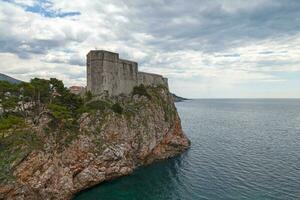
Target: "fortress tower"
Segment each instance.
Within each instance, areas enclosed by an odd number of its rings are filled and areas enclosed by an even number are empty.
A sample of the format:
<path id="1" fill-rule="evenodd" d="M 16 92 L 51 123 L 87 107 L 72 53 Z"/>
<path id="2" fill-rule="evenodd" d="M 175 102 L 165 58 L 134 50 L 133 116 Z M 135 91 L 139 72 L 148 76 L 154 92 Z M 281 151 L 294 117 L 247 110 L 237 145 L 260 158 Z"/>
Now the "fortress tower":
<path id="1" fill-rule="evenodd" d="M 161 75 L 153 74 L 142 72 L 138 72 L 138 64 L 135 62 L 122 59 L 119 58 L 119 54 L 107 51 L 101 50 L 91 50 L 87 55 L 87 91 L 91 91 L 94 95 L 99 95 L 106 92 L 111 96 L 122 94 L 130 94 L 135 86 L 142 84 L 147 85 L 157 85 L 162 84 L 168 86 L 167 79 L 162 77 Z"/>

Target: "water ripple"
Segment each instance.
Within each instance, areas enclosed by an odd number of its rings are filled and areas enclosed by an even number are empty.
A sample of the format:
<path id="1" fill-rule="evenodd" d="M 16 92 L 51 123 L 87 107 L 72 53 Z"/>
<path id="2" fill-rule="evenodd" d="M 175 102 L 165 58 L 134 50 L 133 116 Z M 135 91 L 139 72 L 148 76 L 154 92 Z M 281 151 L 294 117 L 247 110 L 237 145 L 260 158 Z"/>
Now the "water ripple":
<path id="1" fill-rule="evenodd" d="M 180 114 L 184 130 L 192 141 L 191 150 L 175 158 L 158 162 L 152 165 L 139 169 L 130 176 L 102 184 L 94 188 L 81 193 L 74 199 L 129 200 L 213 200 L 217 199 L 224 200 L 250 200 L 254 199 L 295 200 L 300 199 L 300 100 L 196 100 L 179 103 L 176 105 Z"/>

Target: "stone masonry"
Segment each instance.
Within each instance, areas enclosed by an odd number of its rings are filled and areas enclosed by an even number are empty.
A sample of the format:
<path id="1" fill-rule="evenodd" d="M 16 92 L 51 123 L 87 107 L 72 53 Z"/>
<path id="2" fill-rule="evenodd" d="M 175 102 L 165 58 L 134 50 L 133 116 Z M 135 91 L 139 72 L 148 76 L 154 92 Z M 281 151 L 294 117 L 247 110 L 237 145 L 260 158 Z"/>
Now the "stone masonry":
<path id="1" fill-rule="evenodd" d="M 107 51 L 101 50 L 91 50 L 87 55 L 87 91 L 91 91 L 94 95 L 100 95 L 106 92 L 111 96 L 115 96 L 121 94 L 130 94 L 134 87 L 142 84 L 146 86 L 153 85 L 151 86 L 164 85 L 168 88 L 168 80 L 162 76 L 157 74 L 147 73 L 138 71 L 138 63 L 122 59 L 119 58 L 119 54 Z"/>

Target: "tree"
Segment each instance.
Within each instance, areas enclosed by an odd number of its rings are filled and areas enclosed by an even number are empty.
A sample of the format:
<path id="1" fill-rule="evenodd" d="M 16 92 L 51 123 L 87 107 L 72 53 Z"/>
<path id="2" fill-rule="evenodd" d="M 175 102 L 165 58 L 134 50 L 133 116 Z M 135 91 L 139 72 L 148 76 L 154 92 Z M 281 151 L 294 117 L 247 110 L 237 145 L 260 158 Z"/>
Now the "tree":
<path id="1" fill-rule="evenodd" d="M 13 110 L 18 104 L 17 105 L 18 99 L 15 97 L 6 97 L 2 99 L 2 105 L 4 113 L 8 112 L 8 110 Z"/>
<path id="2" fill-rule="evenodd" d="M 63 83 L 62 81 L 55 78 L 50 78 L 50 81 L 49 81 L 51 89 L 52 92 L 56 92 L 60 94 L 64 93 L 64 91 L 65 93 L 67 89 L 65 88 Z"/>
<path id="3" fill-rule="evenodd" d="M 20 92 L 20 94 L 22 94 L 24 98 L 23 100 L 26 102 L 32 101 L 34 99 L 34 95 L 35 89 L 32 84 L 24 82 L 23 82 L 18 85 Z"/>
<path id="4" fill-rule="evenodd" d="M 59 98 L 61 99 L 61 103 L 67 107 L 70 111 L 72 111 L 73 114 L 75 114 L 78 109 L 82 106 L 83 106 L 83 102 L 81 98 L 79 98 L 81 97 L 72 93 L 71 94 L 69 90 L 68 90 Z"/>
<path id="5" fill-rule="evenodd" d="M 7 130 L 13 128 L 23 127 L 25 124 L 24 118 L 12 115 L 9 115 L 5 118 L 0 119 L 0 133 L 2 133 L 2 137 L 4 137 L 5 133 L 7 133 Z"/>
<path id="6" fill-rule="evenodd" d="M 50 90 L 50 85 L 49 80 L 39 79 L 40 78 L 35 78 L 30 81 L 32 82 L 30 82 L 34 89 L 34 101 L 39 108 L 41 103 L 45 104 L 48 103 L 51 95 Z"/>
<path id="7" fill-rule="evenodd" d="M 67 119 L 72 118 L 71 112 L 64 106 L 53 104 L 49 104 L 48 107 L 51 111 L 54 117 L 59 120 L 64 121 L 69 120 Z"/>
<path id="8" fill-rule="evenodd" d="M 3 96 L 5 96 L 3 95 L 7 92 L 10 92 L 12 94 L 16 94 L 18 91 L 18 86 L 16 84 L 12 84 L 6 81 L 0 81 L 0 95 Z"/>

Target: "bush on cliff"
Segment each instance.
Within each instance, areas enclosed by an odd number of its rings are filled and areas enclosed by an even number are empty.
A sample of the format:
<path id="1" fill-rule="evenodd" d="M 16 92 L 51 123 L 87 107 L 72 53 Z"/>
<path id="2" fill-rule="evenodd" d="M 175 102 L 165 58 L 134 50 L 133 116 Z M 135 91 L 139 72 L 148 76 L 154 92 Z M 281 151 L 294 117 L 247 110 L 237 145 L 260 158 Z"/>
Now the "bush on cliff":
<path id="1" fill-rule="evenodd" d="M 98 101 L 93 101 L 86 104 L 84 108 L 83 106 L 80 110 L 83 112 L 89 112 L 94 110 L 98 110 L 103 111 L 106 109 L 110 109 L 114 111 L 116 113 L 121 114 L 123 113 L 123 109 L 118 102 L 112 105 L 112 103 L 108 101 L 102 100 L 96 100 Z"/>
<path id="2" fill-rule="evenodd" d="M 151 99 L 151 97 L 149 93 L 147 91 L 146 87 L 142 84 L 139 86 L 135 86 L 133 89 L 133 93 L 131 94 L 135 95 L 144 96 L 148 98 L 149 99 Z"/>
<path id="3" fill-rule="evenodd" d="M 11 115 L 9 115 L 1 119 L 0 120 L 0 132 L 2 135 L 3 138 L 8 129 L 15 128 L 21 128 L 25 126 L 25 122 L 24 118 L 17 116 Z"/>
<path id="4" fill-rule="evenodd" d="M 64 121 L 69 119 L 72 118 L 72 114 L 68 109 L 66 106 L 59 105 L 53 104 L 49 104 L 48 107 L 51 112 L 56 119 Z"/>
<path id="5" fill-rule="evenodd" d="M 93 96 L 91 92 L 92 91 L 87 91 L 85 94 L 85 101 L 87 102 L 92 100 Z"/>
<path id="6" fill-rule="evenodd" d="M 0 81 L 0 102 L 2 105 L 4 112 L 4 114 L 10 112 L 17 112 L 25 116 L 25 110 L 21 107 L 30 102 L 32 106 L 28 109 L 34 110 L 36 115 L 43 111 L 45 107 L 50 104 L 60 105 L 65 107 L 72 112 L 72 115 L 76 115 L 79 108 L 83 106 L 83 100 L 77 95 L 71 93 L 64 85 L 62 81 L 55 78 L 51 78 L 50 80 L 35 78 L 28 83 L 23 82 L 19 84 L 12 84 L 4 81 Z"/>
<path id="7" fill-rule="evenodd" d="M 64 106 L 73 113 L 72 114 L 72 115 L 76 115 L 76 113 L 79 108 L 83 106 L 83 101 L 79 95 L 76 95 L 70 92 L 64 85 L 62 81 L 54 78 L 51 78 L 49 84 L 50 82 L 51 92 L 53 97 L 52 98 L 51 103 L 53 103 L 59 105 Z M 56 94 L 55 96 L 53 95 Z"/>
<path id="8" fill-rule="evenodd" d="M 16 84 L 12 84 L 6 81 L 0 81 L 0 97 L 1 97 L 7 92 L 13 93 L 17 93 L 18 91 L 18 86 Z"/>
<path id="9" fill-rule="evenodd" d="M 0 183 L 5 183 L 12 182 L 14 179 L 12 172 L 12 169 L 20 163 L 23 159 L 27 157 L 32 150 L 40 148 L 42 146 L 42 142 L 33 131 L 24 129 L 23 130 L 19 130 L 14 132 L 14 134 L 10 134 L 10 135 L 4 138 L 0 138 Z"/>
<path id="10" fill-rule="evenodd" d="M 87 105 L 86 103 L 86 107 L 88 111 L 95 110 L 100 110 L 102 111 L 106 109 L 111 107 L 111 104 L 109 102 L 102 100 L 96 100 L 98 101 L 93 101 L 88 103 Z"/>
<path id="11" fill-rule="evenodd" d="M 123 109 L 120 105 L 119 103 L 115 103 L 115 105 L 114 103 L 111 109 L 116 113 L 121 114 L 123 113 Z"/>

